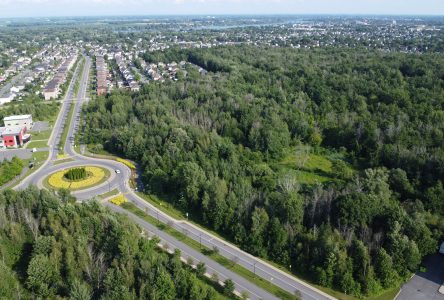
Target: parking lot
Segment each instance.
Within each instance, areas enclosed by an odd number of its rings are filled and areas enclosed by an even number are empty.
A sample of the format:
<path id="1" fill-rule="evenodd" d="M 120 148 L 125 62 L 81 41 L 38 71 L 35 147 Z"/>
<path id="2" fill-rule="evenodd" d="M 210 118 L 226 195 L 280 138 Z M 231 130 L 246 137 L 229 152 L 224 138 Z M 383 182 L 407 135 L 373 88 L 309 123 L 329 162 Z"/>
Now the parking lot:
<path id="1" fill-rule="evenodd" d="M 0 161 L 2 161 L 5 159 L 10 160 L 15 156 L 22 159 L 30 159 L 32 155 L 32 153 L 30 150 L 26 149 L 8 149 L 6 150 L 0 150 Z"/>
<path id="2" fill-rule="evenodd" d="M 440 254 L 436 254 L 426 258 L 423 264 L 426 268 L 426 272 L 419 272 L 414 275 L 410 281 L 403 285 L 400 293 L 396 299 L 399 300 L 444 300 L 444 295 L 438 292 L 440 287 L 444 282 L 444 255 Z"/>
<path id="3" fill-rule="evenodd" d="M 34 132 L 38 132 L 45 131 L 51 129 L 49 128 L 49 124 L 48 122 L 40 121 L 36 121 L 38 122 L 34 122 L 34 124 L 31 130 L 30 131 L 31 135 Z"/>

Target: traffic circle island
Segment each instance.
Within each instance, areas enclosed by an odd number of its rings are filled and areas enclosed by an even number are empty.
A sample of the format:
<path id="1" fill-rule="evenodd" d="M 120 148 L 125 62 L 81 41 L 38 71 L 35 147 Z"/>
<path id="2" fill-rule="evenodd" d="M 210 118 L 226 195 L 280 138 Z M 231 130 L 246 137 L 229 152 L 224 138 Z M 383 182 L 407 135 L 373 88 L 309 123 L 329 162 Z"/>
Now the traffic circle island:
<path id="1" fill-rule="evenodd" d="M 46 177 L 43 183 L 46 188 L 53 189 L 67 189 L 73 191 L 77 191 L 87 189 L 101 184 L 108 180 L 110 176 L 110 171 L 102 167 L 94 166 L 77 166 L 75 167 L 67 168 L 53 173 Z"/>

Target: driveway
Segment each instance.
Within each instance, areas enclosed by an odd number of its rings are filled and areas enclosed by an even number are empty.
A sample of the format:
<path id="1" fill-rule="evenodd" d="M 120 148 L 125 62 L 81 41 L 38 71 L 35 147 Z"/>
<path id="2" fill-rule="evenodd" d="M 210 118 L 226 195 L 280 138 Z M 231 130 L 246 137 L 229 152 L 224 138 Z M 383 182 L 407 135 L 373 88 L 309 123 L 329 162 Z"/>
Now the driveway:
<path id="1" fill-rule="evenodd" d="M 426 273 L 419 272 L 414 275 L 410 281 L 403 285 L 400 293 L 396 299 L 399 300 L 444 300 L 444 295 L 438 292 L 439 288 L 444 282 L 444 255 L 440 254 L 436 254 L 426 258 L 423 264 L 427 269 Z"/>

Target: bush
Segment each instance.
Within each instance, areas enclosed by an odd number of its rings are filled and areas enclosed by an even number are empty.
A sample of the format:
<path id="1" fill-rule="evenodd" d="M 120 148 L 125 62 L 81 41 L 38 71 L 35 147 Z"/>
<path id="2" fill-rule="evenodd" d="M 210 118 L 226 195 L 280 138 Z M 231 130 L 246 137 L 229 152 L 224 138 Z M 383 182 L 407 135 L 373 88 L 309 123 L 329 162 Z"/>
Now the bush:
<path id="1" fill-rule="evenodd" d="M 67 171 L 64 175 L 65 178 L 69 180 L 74 181 L 82 180 L 87 178 L 87 173 L 85 168 L 75 168 Z"/>
<path id="2" fill-rule="evenodd" d="M 110 200 L 110 202 L 118 206 L 122 205 L 123 203 L 127 202 L 127 199 L 123 196 L 125 195 L 119 195 L 115 197 Z"/>

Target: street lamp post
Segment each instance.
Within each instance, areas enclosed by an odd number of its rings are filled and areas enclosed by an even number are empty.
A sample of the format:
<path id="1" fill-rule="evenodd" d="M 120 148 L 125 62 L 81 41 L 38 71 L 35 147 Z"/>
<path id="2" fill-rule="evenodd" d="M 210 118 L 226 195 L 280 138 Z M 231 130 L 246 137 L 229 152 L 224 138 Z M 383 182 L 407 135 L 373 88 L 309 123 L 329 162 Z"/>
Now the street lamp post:
<path id="1" fill-rule="evenodd" d="M 257 262 L 255 262 L 254 265 L 254 275 L 256 275 L 255 270 Z"/>

